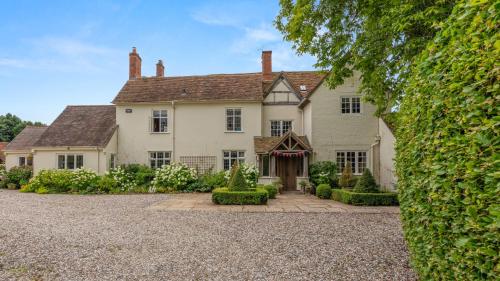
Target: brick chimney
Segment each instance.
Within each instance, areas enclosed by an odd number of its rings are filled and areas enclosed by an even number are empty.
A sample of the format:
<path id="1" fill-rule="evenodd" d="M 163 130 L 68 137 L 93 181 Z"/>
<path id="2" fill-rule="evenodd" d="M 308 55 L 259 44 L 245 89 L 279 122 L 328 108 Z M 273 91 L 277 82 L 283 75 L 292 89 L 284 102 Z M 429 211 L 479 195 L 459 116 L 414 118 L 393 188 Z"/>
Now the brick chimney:
<path id="1" fill-rule="evenodd" d="M 129 80 L 133 80 L 139 78 L 141 78 L 141 64 L 142 60 L 136 50 L 136 47 L 133 47 L 131 53 L 129 53 Z"/>
<path id="2" fill-rule="evenodd" d="M 272 70 L 272 51 L 268 50 L 270 51 L 262 51 L 262 76 L 263 80 L 271 80 L 273 79 Z"/>
<path id="3" fill-rule="evenodd" d="M 160 59 L 156 65 L 156 77 L 164 77 L 164 71 L 165 67 L 164 66 L 162 60 L 161 61 Z"/>

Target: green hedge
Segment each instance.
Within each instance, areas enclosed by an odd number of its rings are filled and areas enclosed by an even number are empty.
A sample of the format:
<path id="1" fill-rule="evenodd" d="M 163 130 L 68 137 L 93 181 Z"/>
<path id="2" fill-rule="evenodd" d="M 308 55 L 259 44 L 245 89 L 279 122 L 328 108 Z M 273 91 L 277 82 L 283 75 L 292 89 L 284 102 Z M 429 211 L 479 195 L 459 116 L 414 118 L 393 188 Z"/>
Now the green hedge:
<path id="1" fill-rule="evenodd" d="M 258 185 L 258 187 L 265 189 L 268 193 L 268 198 L 271 199 L 275 199 L 278 192 L 278 188 L 272 184 L 268 184 L 270 185 Z"/>
<path id="2" fill-rule="evenodd" d="M 316 192 L 316 194 L 318 198 L 325 199 L 330 199 L 332 193 L 332 189 L 329 184 L 321 184 L 317 187 Z"/>
<path id="3" fill-rule="evenodd" d="M 354 205 L 377 206 L 389 206 L 398 205 L 398 194 L 396 193 L 385 192 L 375 193 L 357 193 L 349 190 L 341 189 L 332 189 L 332 199 L 338 201 L 348 204 Z"/>
<path id="4" fill-rule="evenodd" d="M 213 203 L 223 205 L 259 205 L 266 204 L 268 199 L 268 193 L 265 189 L 257 188 L 253 190 L 245 191 L 229 191 L 228 188 L 217 188 L 212 191 L 212 199 Z"/>
<path id="5" fill-rule="evenodd" d="M 440 31 L 415 62 L 398 115 L 396 138 L 396 166 L 404 232 L 410 251 L 413 265 L 422 280 L 497 280 L 500 275 L 500 199 L 499 195 L 500 161 L 498 150 L 500 143 L 499 93 L 500 89 L 499 76 L 500 39 L 498 31 L 500 19 L 500 2 L 492 0 L 476 1 L 459 1 L 448 20 L 439 25 Z"/>

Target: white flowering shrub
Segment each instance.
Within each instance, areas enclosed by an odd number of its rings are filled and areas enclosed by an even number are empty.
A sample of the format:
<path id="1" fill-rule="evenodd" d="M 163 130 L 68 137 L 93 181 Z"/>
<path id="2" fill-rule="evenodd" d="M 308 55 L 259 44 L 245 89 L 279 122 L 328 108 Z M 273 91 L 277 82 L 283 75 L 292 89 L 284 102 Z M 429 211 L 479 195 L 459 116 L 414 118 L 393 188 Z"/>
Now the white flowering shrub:
<path id="1" fill-rule="evenodd" d="M 71 178 L 71 185 L 73 190 L 76 191 L 83 191 L 94 187 L 99 179 L 98 175 L 93 171 L 89 169 L 81 168 L 73 170 L 73 175 Z"/>
<path id="2" fill-rule="evenodd" d="M 5 164 L 0 164 L 0 177 L 1 179 L 4 175 L 5 177 L 6 172 L 6 168 Z"/>
<path id="3" fill-rule="evenodd" d="M 129 173 L 127 173 L 124 169 L 119 166 L 118 168 L 112 169 L 108 172 L 106 173 L 105 177 L 109 177 L 109 178 L 113 179 L 116 185 L 119 190 L 115 190 L 112 192 L 128 192 L 133 191 L 133 190 L 136 185 L 136 183 L 133 175 Z"/>
<path id="4" fill-rule="evenodd" d="M 186 165 L 182 163 L 171 163 L 173 164 L 163 166 L 155 171 L 155 176 L 152 182 L 152 187 L 149 192 L 172 191 L 182 191 L 188 188 L 189 184 L 193 183 L 197 179 L 197 175 L 195 169 L 190 168 Z"/>
<path id="5" fill-rule="evenodd" d="M 241 171 L 246 182 L 249 187 L 254 188 L 256 187 L 259 174 L 257 167 L 252 164 L 242 163 L 240 164 L 239 164 Z M 226 181 L 230 181 L 229 180 L 231 176 L 231 170 L 225 171 L 225 175 Z"/>

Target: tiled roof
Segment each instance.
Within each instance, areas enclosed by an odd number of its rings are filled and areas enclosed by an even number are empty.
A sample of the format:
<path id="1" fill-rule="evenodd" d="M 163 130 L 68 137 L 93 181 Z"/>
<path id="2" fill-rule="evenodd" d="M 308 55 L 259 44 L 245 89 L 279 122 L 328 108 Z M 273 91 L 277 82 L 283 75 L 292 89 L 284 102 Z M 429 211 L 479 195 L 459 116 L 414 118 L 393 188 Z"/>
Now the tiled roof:
<path id="1" fill-rule="evenodd" d="M 115 107 L 110 104 L 105 106 L 68 106 L 48 128 L 34 146 L 40 147 L 63 146 L 93 146 L 102 147 L 106 146 L 113 134 L 116 128 L 116 114 Z"/>
<path id="2" fill-rule="evenodd" d="M 242 74 L 219 74 L 200 76 L 160 77 L 150 77 L 133 80 L 128 80 L 113 101 L 114 104 L 123 103 L 157 102 L 182 101 L 211 101 L 215 100 L 234 101 L 263 101 L 264 90 L 273 82 L 263 81 L 261 73 L 244 73 Z M 282 73 L 285 75 L 296 91 L 304 95 L 308 94 L 319 85 L 325 75 L 319 72 L 305 71 L 300 72 L 273 72 L 275 79 Z M 300 85 L 306 85 L 306 91 L 300 91 Z"/>
<path id="3" fill-rule="evenodd" d="M 17 150 L 30 150 L 33 146 L 39 139 L 41 135 L 45 132 L 48 127 L 44 126 L 27 126 L 5 147 L 4 151 Z"/>
<path id="4" fill-rule="evenodd" d="M 255 153 L 268 153 L 270 152 L 283 140 L 284 136 L 276 136 L 272 137 L 254 137 L 254 145 Z M 296 137 L 304 144 L 306 149 L 308 150 L 312 150 L 311 146 L 310 145 L 306 136 L 298 136 L 293 133 L 292 134 Z"/>

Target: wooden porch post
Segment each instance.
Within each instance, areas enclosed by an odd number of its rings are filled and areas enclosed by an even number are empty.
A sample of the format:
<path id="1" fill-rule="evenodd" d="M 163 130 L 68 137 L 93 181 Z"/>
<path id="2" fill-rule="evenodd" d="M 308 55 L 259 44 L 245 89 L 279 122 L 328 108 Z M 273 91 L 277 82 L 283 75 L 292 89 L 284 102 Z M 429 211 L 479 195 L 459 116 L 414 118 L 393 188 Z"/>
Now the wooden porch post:
<path id="1" fill-rule="evenodd" d="M 275 165 L 275 157 L 271 155 L 270 158 L 271 156 L 270 161 L 271 159 L 270 164 L 270 175 L 271 177 L 275 177 L 276 176 Z"/>
<path id="2" fill-rule="evenodd" d="M 303 170 L 303 175 L 304 177 L 308 177 L 308 154 L 305 154 L 303 160 L 304 169 Z"/>

